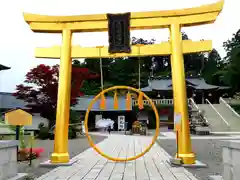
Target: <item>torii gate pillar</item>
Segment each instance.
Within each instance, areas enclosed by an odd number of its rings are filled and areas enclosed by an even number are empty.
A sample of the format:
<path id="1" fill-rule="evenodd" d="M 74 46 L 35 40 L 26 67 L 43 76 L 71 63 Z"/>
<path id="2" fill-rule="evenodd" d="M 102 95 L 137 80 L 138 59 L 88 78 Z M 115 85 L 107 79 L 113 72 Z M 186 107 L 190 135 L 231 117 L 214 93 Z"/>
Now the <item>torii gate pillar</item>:
<path id="1" fill-rule="evenodd" d="M 68 133 L 69 121 L 70 107 L 71 85 L 72 60 L 71 57 L 71 46 L 72 34 L 71 30 L 67 29 L 63 29 L 62 32 L 62 43 L 61 54 L 60 63 L 59 76 L 58 95 L 56 120 L 55 135 L 54 151 L 51 156 L 51 161 L 59 163 L 59 162 L 64 163 L 65 163 L 69 162 L 68 143 Z"/>
<path id="2" fill-rule="evenodd" d="M 176 122 L 179 124 L 175 124 L 175 130 L 176 130 L 178 134 L 177 138 L 178 142 L 178 148 L 177 157 L 183 160 L 184 164 L 194 164 L 195 160 L 195 155 L 192 151 L 191 143 L 190 139 L 189 122 L 188 108 L 186 90 L 185 74 L 184 67 L 184 63 L 182 49 L 182 35 L 181 33 L 180 24 L 171 24 L 170 29 L 171 44 L 172 52 L 171 58 L 172 80 L 173 89 L 174 109 L 174 113 L 175 119 L 178 114 L 180 117 L 180 122 Z"/>

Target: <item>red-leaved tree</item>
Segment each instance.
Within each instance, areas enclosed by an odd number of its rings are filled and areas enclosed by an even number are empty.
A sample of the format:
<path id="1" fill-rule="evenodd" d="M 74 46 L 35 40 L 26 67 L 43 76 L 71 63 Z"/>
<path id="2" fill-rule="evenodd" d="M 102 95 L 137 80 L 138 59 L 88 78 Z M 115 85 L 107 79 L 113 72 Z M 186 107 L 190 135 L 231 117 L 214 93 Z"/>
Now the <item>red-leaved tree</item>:
<path id="1" fill-rule="evenodd" d="M 43 64 L 39 64 L 36 68 L 31 69 L 26 75 L 26 79 L 23 84 L 17 85 L 16 91 L 13 95 L 20 99 L 24 100 L 29 108 L 30 108 L 32 112 L 39 113 L 44 117 L 50 119 L 50 125 L 53 125 L 55 122 L 56 111 L 57 101 L 58 83 L 59 71 L 59 66 L 55 65 L 51 67 Z M 100 76 L 97 74 L 91 73 L 89 69 L 73 65 L 72 70 L 72 76 L 71 99 L 71 105 L 75 105 L 77 102 L 77 97 L 84 95 L 80 90 L 85 80 L 89 80 L 98 78 Z"/>

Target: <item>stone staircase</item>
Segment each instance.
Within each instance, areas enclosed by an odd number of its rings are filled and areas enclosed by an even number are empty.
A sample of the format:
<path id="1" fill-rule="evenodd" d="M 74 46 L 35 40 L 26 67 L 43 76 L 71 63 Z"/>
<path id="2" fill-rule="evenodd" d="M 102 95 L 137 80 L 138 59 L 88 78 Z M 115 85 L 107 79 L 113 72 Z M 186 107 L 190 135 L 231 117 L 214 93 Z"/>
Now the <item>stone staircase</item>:
<path id="1" fill-rule="evenodd" d="M 240 132 L 240 118 L 235 114 L 224 104 L 213 104 L 213 105 L 222 116 L 229 124 L 230 128 L 229 131 L 236 132 Z"/>
<path id="2" fill-rule="evenodd" d="M 210 125 L 211 131 L 214 132 L 228 132 L 230 130 L 226 123 L 225 123 L 212 107 L 208 104 L 197 104 L 197 105 L 200 110 L 205 112 L 204 115 L 205 116 L 207 120 Z M 220 112 L 221 114 L 221 111 Z"/>

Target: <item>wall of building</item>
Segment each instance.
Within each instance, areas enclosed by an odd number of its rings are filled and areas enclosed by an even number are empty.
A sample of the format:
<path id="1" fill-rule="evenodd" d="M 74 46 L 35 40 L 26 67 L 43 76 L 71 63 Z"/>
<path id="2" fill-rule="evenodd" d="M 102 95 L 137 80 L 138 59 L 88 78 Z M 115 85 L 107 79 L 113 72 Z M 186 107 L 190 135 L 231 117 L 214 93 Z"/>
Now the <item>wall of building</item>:
<path id="1" fill-rule="evenodd" d="M 1 172 L 0 174 L 0 178 L 1 180 L 8 179 L 15 177 L 18 173 L 17 157 L 16 152 L 16 148 L 18 144 L 18 142 L 16 141 L 0 141 L 0 158 L 1 156 L 0 165 Z"/>
<path id="2" fill-rule="evenodd" d="M 102 112 L 102 116 L 103 118 L 108 119 L 108 118 L 114 121 L 115 122 L 114 125 L 114 130 L 117 130 L 118 128 L 118 116 L 125 116 L 125 122 L 129 123 L 127 125 L 127 130 L 131 129 L 132 125 L 133 122 L 137 120 L 136 115 L 137 114 L 133 111 L 104 111 L 106 112 Z"/>
<path id="3" fill-rule="evenodd" d="M 25 130 L 29 130 L 34 131 L 40 129 L 38 128 L 40 123 L 42 123 L 46 126 L 48 126 L 49 122 L 49 120 L 40 116 L 40 114 L 33 114 L 32 121 L 32 125 L 30 126 L 25 126 Z"/>
<path id="4" fill-rule="evenodd" d="M 240 174 L 240 140 L 228 140 L 230 141 L 225 141 L 223 147 L 223 160 L 224 170 L 222 175 L 224 180 L 239 180 Z"/>
<path id="5" fill-rule="evenodd" d="M 124 97 L 120 97 L 119 100 L 119 111 L 114 110 L 113 105 L 113 98 L 107 98 L 107 110 L 109 111 L 104 112 L 104 116 L 108 117 L 112 116 L 110 117 L 117 122 L 117 116 L 122 114 L 126 114 L 126 119 L 129 123 L 127 128 L 130 128 L 133 121 L 137 120 L 135 108 L 132 109 L 135 110 L 130 113 L 130 112 L 126 111 L 126 100 Z M 24 101 L 16 99 L 17 98 L 12 95 L 12 93 L 1 93 L 0 91 L 0 110 L 1 108 L 3 112 L 4 111 L 12 109 L 19 108 L 25 109 L 26 108 L 26 104 Z M 84 114 L 90 102 L 93 98 L 93 96 L 86 96 L 84 97 L 80 97 L 77 105 L 73 106 L 72 109 L 73 110 L 81 112 Z M 95 124 L 95 114 L 97 114 L 102 113 L 100 109 L 99 108 L 99 102 L 97 102 L 94 106 L 90 114 L 89 119 L 89 126 L 90 128 L 94 128 Z M 159 113 L 160 115 L 160 123 L 165 122 L 172 121 L 172 114 L 170 110 L 168 114 L 166 114 L 162 113 L 162 109 L 166 107 L 160 107 Z M 30 127 L 26 127 L 26 129 L 38 129 L 38 126 L 41 122 L 45 124 L 47 123 L 47 119 L 41 118 L 37 116 L 33 118 L 33 125 Z M 149 127 L 151 128 L 155 128 L 155 119 L 154 114 L 150 115 L 148 115 L 149 119 Z"/>

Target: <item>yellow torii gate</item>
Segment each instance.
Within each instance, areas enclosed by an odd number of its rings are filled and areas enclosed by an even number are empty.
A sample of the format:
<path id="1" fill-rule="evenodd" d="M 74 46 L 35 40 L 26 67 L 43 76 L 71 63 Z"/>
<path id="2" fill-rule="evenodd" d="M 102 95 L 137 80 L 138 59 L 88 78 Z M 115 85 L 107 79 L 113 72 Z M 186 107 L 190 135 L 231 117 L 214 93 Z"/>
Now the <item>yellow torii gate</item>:
<path id="1" fill-rule="evenodd" d="M 69 162 L 68 145 L 68 129 L 70 104 L 71 58 L 95 58 L 114 57 L 137 56 L 171 55 L 171 61 L 174 103 L 174 114 L 182 120 L 176 126 L 179 132 L 178 147 L 178 155 L 182 160 L 184 164 L 195 164 L 195 156 L 192 150 L 190 137 L 188 116 L 186 92 L 185 75 L 184 69 L 183 54 L 208 51 L 212 50 L 212 41 L 201 41 L 195 42 L 188 40 L 182 40 L 181 35 L 181 28 L 213 23 L 223 8 L 224 0 L 218 2 L 213 4 L 205 5 L 199 7 L 177 10 L 173 10 L 146 12 L 132 12 L 130 16 L 130 30 L 151 29 L 168 28 L 170 31 L 170 41 L 159 44 L 147 45 L 139 47 L 133 45 L 131 53 L 126 53 L 108 54 L 108 47 L 103 47 L 100 56 L 98 48 L 74 46 L 71 45 L 72 35 L 75 32 L 100 32 L 108 30 L 108 25 L 107 14 L 86 15 L 72 16 L 49 16 L 24 13 L 24 19 L 30 26 L 31 30 L 35 32 L 52 33 L 62 33 L 62 45 L 48 48 L 36 48 L 35 56 L 39 58 L 60 58 L 60 66 L 57 109 L 56 126 L 54 146 L 54 151 L 51 156 L 51 163 L 65 163 Z"/>

